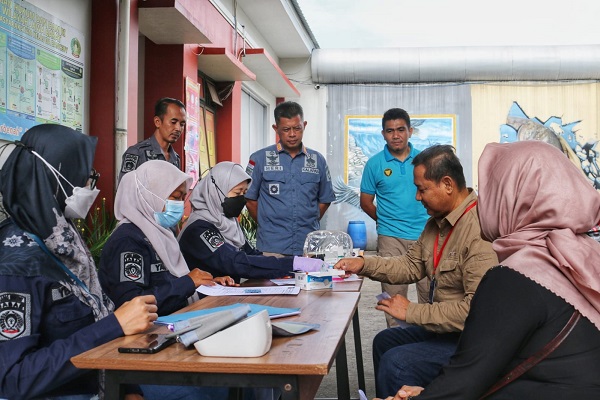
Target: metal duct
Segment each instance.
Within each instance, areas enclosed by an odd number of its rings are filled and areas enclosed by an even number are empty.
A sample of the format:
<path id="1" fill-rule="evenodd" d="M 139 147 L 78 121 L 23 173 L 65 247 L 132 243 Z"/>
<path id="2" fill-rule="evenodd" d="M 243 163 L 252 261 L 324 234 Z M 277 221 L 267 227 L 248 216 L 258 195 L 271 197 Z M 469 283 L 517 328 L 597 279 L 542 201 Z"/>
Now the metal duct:
<path id="1" fill-rule="evenodd" d="M 478 81 L 549 81 L 572 80 L 600 80 L 600 45 L 580 45 L 582 46 L 462 47 L 394 48 L 368 49 L 313 49 L 311 65 L 313 83 L 344 83 L 348 84 L 387 83 L 469 82 Z"/>

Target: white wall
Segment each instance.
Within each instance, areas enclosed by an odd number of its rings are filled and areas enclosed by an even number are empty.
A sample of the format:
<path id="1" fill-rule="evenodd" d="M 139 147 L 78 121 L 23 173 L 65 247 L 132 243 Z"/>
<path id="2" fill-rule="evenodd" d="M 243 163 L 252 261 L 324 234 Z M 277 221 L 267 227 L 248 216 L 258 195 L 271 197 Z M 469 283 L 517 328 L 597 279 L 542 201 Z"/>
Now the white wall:
<path id="1" fill-rule="evenodd" d="M 327 146 L 327 115 L 326 111 L 328 98 L 326 85 L 320 85 L 320 89 L 316 89 L 311 79 L 310 59 L 280 59 L 280 67 L 301 93 L 300 98 L 286 98 L 286 100 L 296 101 L 303 107 L 305 120 L 307 124 L 303 139 L 303 143 L 308 147 L 320 152 L 327 158 L 329 150 Z"/>

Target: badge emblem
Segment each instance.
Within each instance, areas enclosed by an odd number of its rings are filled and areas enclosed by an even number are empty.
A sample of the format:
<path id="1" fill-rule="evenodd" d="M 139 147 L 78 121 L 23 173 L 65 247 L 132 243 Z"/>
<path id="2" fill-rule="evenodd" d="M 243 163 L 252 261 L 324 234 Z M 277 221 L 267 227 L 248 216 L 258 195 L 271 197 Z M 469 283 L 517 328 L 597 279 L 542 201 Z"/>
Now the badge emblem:
<path id="1" fill-rule="evenodd" d="M 305 160 L 305 165 L 303 165 L 307 168 L 317 168 L 317 158 L 316 154 L 307 154 Z"/>
<path id="2" fill-rule="evenodd" d="M 265 152 L 266 160 L 266 166 L 275 166 L 280 164 L 279 158 L 279 154 L 275 151 L 267 151 Z"/>
<path id="3" fill-rule="evenodd" d="M 246 173 L 250 176 L 252 176 L 253 171 L 255 166 L 255 162 L 253 160 L 249 160 L 248 164 L 246 168 Z"/>
<path id="4" fill-rule="evenodd" d="M 272 195 L 279 195 L 280 191 L 279 190 L 279 185 L 278 183 L 276 184 L 269 184 L 268 190 L 269 188 L 269 194 Z"/>
<path id="5" fill-rule="evenodd" d="M 392 170 L 390 168 L 386 168 L 384 171 L 384 175 L 388 177 L 392 175 Z"/>
<path id="6" fill-rule="evenodd" d="M 158 155 L 157 155 L 151 150 L 145 150 L 145 153 L 147 160 L 154 160 L 158 159 Z"/>
<path id="7" fill-rule="evenodd" d="M 213 253 L 215 251 L 225 243 L 223 236 L 219 232 L 212 230 L 207 230 L 200 235 L 200 236 L 203 241 Z"/>
<path id="8" fill-rule="evenodd" d="M 122 167 L 121 171 L 124 173 L 130 172 L 136 169 L 139 158 L 139 156 L 138 155 L 130 154 L 126 153 L 123 160 Z"/>
<path id="9" fill-rule="evenodd" d="M 140 254 L 131 252 L 125 252 L 121 254 L 121 281 L 136 281 L 143 280 L 143 258 Z"/>
<path id="10" fill-rule="evenodd" d="M 8 340 L 23 336 L 29 336 L 30 332 L 30 294 L 8 292 L 4 292 L 0 294 L 0 341 Z"/>

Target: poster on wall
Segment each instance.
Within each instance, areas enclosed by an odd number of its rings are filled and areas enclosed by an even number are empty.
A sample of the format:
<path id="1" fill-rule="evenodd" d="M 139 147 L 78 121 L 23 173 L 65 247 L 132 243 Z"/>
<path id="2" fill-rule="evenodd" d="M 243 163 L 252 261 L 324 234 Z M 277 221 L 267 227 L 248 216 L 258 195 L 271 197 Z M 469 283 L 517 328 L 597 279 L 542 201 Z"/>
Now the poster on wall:
<path id="1" fill-rule="evenodd" d="M 200 176 L 199 169 L 199 109 L 199 103 L 200 85 L 189 78 L 186 78 L 186 104 L 187 118 L 184 148 L 185 156 L 185 172 L 193 178 L 192 187 L 194 187 Z"/>
<path id="2" fill-rule="evenodd" d="M 0 8 L 0 139 L 9 140 L 17 140 L 32 126 L 43 123 L 59 123 L 79 131 L 83 130 L 83 79 L 85 70 L 84 35 L 69 25 L 55 17 L 22 0 L 2 0 Z"/>

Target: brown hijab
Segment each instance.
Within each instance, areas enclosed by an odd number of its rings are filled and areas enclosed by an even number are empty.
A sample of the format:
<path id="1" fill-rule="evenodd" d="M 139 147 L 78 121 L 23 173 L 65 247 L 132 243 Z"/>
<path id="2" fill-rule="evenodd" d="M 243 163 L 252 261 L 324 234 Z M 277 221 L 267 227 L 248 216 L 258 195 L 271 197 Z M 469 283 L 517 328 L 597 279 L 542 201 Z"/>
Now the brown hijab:
<path id="1" fill-rule="evenodd" d="M 479 161 L 479 203 L 478 208 L 482 233 L 493 245 L 501 264 L 516 270 L 562 298 L 572 305 L 600 329 L 600 244 L 585 234 L 600 220 L 600 195 L 593 187 L 590 181 L 555 147 L 539 141 L 525 141 L 506 144 L 491 143 L 486 146 Z"/>

